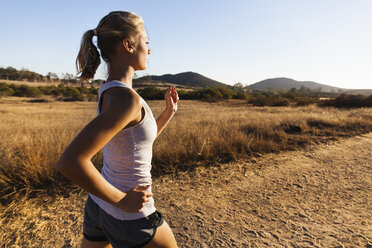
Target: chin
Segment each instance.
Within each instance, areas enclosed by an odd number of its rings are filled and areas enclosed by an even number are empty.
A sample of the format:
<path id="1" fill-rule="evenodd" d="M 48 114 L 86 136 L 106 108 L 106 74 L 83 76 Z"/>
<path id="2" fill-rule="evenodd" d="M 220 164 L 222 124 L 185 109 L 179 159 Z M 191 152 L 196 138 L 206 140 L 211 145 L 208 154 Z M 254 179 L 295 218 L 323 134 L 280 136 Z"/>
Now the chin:
<path id="1" fill-rule="evenodd" d="M 147 69 L 147 65 L 143 65 L 145 66 L 139 66 L 136 68 L 135 69 L 136 71 L 140 70 L 144 70 Z"/>

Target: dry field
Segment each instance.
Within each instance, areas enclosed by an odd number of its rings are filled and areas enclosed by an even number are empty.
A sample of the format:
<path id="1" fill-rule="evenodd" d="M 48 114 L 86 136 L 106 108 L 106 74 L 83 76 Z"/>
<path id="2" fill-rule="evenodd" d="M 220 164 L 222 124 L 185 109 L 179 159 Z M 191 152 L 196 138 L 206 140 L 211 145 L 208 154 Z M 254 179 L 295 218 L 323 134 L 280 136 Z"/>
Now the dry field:
<path id="1" fill-rule="evenodd" d="M 190 185 L 204 184 L 204 178 L 211 177 L 216 179 L 209 182 L 219 181 L 225 175 L 235 175 L 240 179 L 241 166 L 236 163 L 236 171 L 230 166 L 221 171 L 217 165 L 223 163 L 243 160 L 252 163 L 274 153 L 281 155 L 281 151 L 301 149 L 323 143 L 372 131 L 372 109 L 368 108 L 348 110 L 310 106 L 306 107 L 251 107 L 243 101 L 233 101 L 217 103 L 210 103 L 195 101 L 181 101 L 178 112 L 168 127 L 154 144 L 154 174 L 161 192 L 166 192 L 166 184 L 185 177 L 191 180 L 190 175 L 197 175 L 201 170 L 205 173 L 203 177 L 195 177 L 199 181 L 184 181 L 188 186 L 178 188 L 184 196 L 196 190 Z M 0 184 L 1 211 L 0 222 L 1 226 L 0 241 L 1 246 L 10 247 L 76 247 L 81 236 L 81 209 L 86 193 L 68 185 L 66 181 L 54 171 L 54 167 L 62 151 L 82 127 L 96 115 L 94 102 L 62 102 L 30 103 L 24 98 L 1 98 L 0 103 Z M 192 236 L 183 237 L 182 232 L 187 233 L 187 229 L 181 230 L 182 226 L 177 227 L 180 223 L 171 212 L 165 214 L 176 229 L 176 237 L 186 247 L 208 247 L 203 245 L 188 246 Z M 164 104 L 161 100 L 149 102 L 155 115 L 160 113 Z M 181 207 L 182 203 L 167 202 L 171 205 L 159 205 L 161 209 Z M 262 235 L 257 231 L 241 233 L 248 239 L 250 235 Z M 101 158 L 99 153 L 94 162 L 100 168 Z M 198 204 L 196 199 L 190 206 L 196 208 Z M 199 217 L 199 228 L 205 225 Z M 207 208 L 202 211 L 202 215 L 208 215 Z M 159 195 L 159 199 L 164 200 L 167 195 Z M 233 246 L 232 242 L 224 243 L 228 246 Z M 221 186 L 221 190 L 232 190 Z M 215 236 L 211 233 L 209 239 Z M 280 163 L 276 169 L 280 170 Z"/>
<path id="2" fill-rule="evenodd" d="M 35 87 L 40 86 L 57 86 L 61 83 L 59 82 L 36 82 L 22 81 L 12 80 L 0 79 L 0 82 L 3 82 L 8 84 L 23 85 L 31 86 Z"/>

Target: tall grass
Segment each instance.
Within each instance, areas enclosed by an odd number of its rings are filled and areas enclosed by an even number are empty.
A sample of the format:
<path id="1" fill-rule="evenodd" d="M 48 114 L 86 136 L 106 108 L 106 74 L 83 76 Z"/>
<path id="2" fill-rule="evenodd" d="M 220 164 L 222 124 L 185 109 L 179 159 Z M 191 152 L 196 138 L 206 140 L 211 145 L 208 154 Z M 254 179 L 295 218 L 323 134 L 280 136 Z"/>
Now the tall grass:
<path id="1" fill-rule="evenodd" d="M 275 152 L 282 150 L 290 150 L 299 148 L 311 143 L 317 143 L 343 136 L 351 136 L 372 130 L 372 108 L 348 110 L 341 110 L 333 108 L 321 108 L 313 105 L 302 107 L 253 107 L 238 101 L 231 101 L 218 103 L 188 102 L 181 107 L 180 111 L 161 136 L 156 142 L 154 148 L 154 173 L 160 174 L 166 171 L 173 171 L 177 169 L 188 169 L 201 163 L 219 161 L 229 161 L 244 157 L 256 156 L 262 153 Z"/>
<path id="2" fill-rule="evenodd" d="M 4 201 L 7 195 L 30 188 L 43 188 L 52 189 L 53 185 L 62 183 L 64 181 L 54 168 L 59 157 L 70 141 L 85 124 L 94 117 L 94 103 L 77 102 L 73 103 L 62 103 L 58 102 L 46 103 L 26 103 L 21 100 L 11 101 L 2 100 L 0 114 L 0 196 Z"/>
<path id="3" fill-rule="evenodd" d="M 168 126 L 154 143 L 153 174 L 159 176 L 164 173 L 173 173 L 179 170 L 189 170 L 196 166 L 209 164 L 218 161 L 229 161 L 243 157 L 250 157 L 264 153 L 297 148 L 312 143 L 372 131 L 372 108 L 366 108 L 347 110 L 341 110 L 333 108 L 322 108 L 314 106 L 298 107 L 251 107 L 244 100 L 215 103 L 211 103 L 195 101 L 181 101 L 178 112 Z M 28 103 L 19 98 L 2 98 L 0 103 L 0 198 L 2 202 L 12 200 L 12 195 L 22 190 L 33 189 L 47 189 L 54 190 L 59 187 L 64 187 L 69 182 L 56 172 L 55 165 L 64 149 L 75 136 L 96 114 L 96 104 L 91 102 L 62 102 Z M 156 117 L 163 110 L 164 106 L 163 100 L 149 102 Z M 99 169 L 102 165 L 102 158 L 99 153 L 93 161 Z"/>

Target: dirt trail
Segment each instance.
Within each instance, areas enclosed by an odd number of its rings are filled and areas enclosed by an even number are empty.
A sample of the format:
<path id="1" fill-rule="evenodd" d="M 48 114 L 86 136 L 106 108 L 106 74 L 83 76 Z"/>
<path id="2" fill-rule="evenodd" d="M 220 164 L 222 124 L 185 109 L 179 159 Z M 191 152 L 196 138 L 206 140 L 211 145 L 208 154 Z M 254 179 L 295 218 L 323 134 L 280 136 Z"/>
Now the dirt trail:
<path id="1" fill-rule="evenodd" d="M 269 154 L 250 162 L 222 165 L 218 168 L 198 169 L 197 173 L 186 174 L 175 180 L 165 178 L 154 182 L 157 209 L 161 211 L 172 228 L 181 247 L 372 247 L 372 133 L 328 145 L 315 146 L 304 151 L 283 152 L 279 154 Z"/>
<path id="2" fill-rule="evenodd" d="M 198 168 L 195 172 L 182 174 L 175 179 L 169 176 L 154 180 L 153 186 L 156 206 L 163 214 L 173 230 L 180 247 L 359 247 L 372 247 L 372 133 L 366 135 L 355 137 L 328 145 L 318 145 L 302 151 L 283 152 L 278 154 L 267 154 L 250 162 L 232 163 L 209 168 Z M 45 197 L 41 194 L 36 198 L 20 200 L 0 209 L 0 247 L 79 247 L 82 236 L 83 209 L 87 196 L 85 192 L 66 192 L 66 196 Z"/>

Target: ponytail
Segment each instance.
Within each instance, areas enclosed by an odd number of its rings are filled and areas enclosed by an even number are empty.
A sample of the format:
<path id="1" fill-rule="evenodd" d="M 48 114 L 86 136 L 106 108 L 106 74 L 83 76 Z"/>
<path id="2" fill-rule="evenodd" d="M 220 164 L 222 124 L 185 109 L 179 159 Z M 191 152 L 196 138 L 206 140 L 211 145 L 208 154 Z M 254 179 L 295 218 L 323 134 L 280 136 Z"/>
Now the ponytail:
<path id="1" fill-rule="evenodd" d="M 94 45 L 92 40 L 94 35 L 95 35 L 95 31 L 93 29 L 86 32 L 85 32 L 82 38 L 81 43 L 80 50 L 76 60 L 76 64 L 77 74 L 82 74 L 79 76 L 79 80 L 86 81 L 93 78 L 100 63 L 101 62 L 99 53 L 96 46 Z"/>
<path id="2" fill-rule="evenodd" d="M 76 64 L 77 74 L 82 74 L 79 76 L 79 80 L 86 81 L 93 78 L 100 63 L 100 55 L 104 61 L 109 64 L 115 54 L 116 47 L 119 42 L 126 38 L 130 39 L 133 42 L 137 40 L 143 28 L 143 19 L 139 16 L 131 12 L 119 11 L 113 11 L 101 19 L 96 29 L 85 32 L 81 41 L 81 45 L 79 53 L 76 60 Z M 99 54 L 97 47 L 92 43 L 93 36 L 97 36 L 97 45 L 100 50 Z"/>

